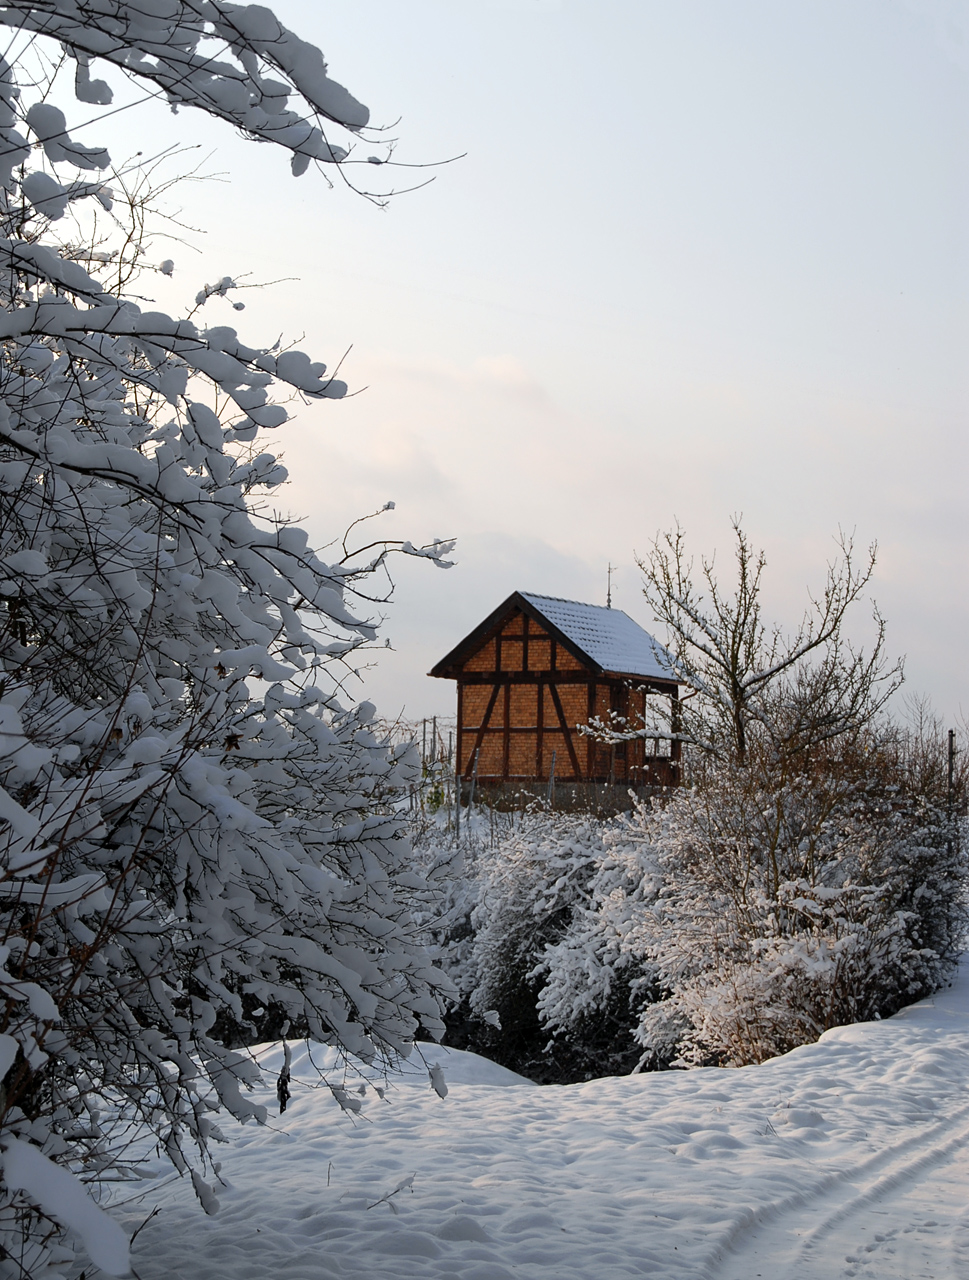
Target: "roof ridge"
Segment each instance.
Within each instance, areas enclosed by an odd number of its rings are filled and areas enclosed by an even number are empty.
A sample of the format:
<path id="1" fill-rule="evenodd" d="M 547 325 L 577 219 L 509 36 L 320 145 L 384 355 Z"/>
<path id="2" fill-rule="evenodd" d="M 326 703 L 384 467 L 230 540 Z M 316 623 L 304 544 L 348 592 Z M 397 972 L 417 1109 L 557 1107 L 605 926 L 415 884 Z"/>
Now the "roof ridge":
<path id="1" fill-rule="evenodd" d="M 614 613 L 616 612 L 625 613 L 625 611 L 609 605 L 599 605 L 577 600 L 561 597 L 556 597 L 544 595 L 538 593 L 523 591 L 519 591 L 518 594 L 529 599 L 553 601 L 558 603 L 562 603 L 578 605 L 585 608 L 592 608 L 606 610 Z"/>

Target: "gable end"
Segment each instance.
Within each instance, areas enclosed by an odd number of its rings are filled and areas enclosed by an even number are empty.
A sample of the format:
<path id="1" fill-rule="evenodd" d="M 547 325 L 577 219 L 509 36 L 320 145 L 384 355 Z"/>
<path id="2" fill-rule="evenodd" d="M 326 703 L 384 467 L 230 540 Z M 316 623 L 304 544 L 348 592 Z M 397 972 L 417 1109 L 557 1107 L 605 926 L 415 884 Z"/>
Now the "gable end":
<path id="1" fill-rule="evenodd" d="M 602 668 L 578 645 L 545 617 L 535 605 L 519 592 L 514 592 L 441 660 L 427 673 L 435 678 L 457 679 L 463 672 L 467 663 L 481 650 L 494 641 L 517 612 L 531 620 L 577 662 L 581 669 L 593 675 L 602 675 Z"/>

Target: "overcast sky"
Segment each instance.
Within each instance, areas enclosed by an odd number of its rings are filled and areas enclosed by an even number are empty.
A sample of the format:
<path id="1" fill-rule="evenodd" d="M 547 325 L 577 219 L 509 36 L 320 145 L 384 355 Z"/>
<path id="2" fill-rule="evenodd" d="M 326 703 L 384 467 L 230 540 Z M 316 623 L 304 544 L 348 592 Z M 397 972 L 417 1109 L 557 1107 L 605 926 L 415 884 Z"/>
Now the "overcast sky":
<path id="1" fill-rule="evenodd" d="M 650 628 L 633 556 L 678 518 L 697 553 L 718 553 L 728 572 L 731 515 L 740 512 L 752 540 L 768 552 L 768 615 L 793 626 L 823 575 L 839 527 L 880 545 L 874 594 L 888 622 L 890 649 L 908 656 L 909 691 L 928 693 L 946 715 L 969 710 L 967 566 L 969 5 L 942 0 L 444 0 L 283 0 L 273 6 L 287 24 L 323 48 L 331 70 L 400 140 L 397 158 L 417 163 L 468 153 L 423 189 L 379 209 L 313 175 L 290 179 L 284 155 L 246 144 L 192 113 L 154 113 L 156 135 L 200 142 L 226 179 L 184 193 L 202 252 L 172 251 L 184 295 L 223 273 L 288 281 L 246 296 L 246 313 L 212 312 L 254 344 L 283 335 L 330 362 L 352 348 L 340 372 L 361 395 L 305 409 L 278 437 L 293 478 L 282 499 L 324 543 L 359 514 L 395 500 L 381 527 L 391 537 L 458 536 L 458 566 L 445 574 L 424 563 L 405 566 L 385 629 L 395 647 L 365 679 L 382 715 L 451 713 L 454 688 L 423 673 L 515 588 L 605 603 L 606 563 L 616 564 L 614 603 Z M 396 182 L 428 176 L 399 170 Z"/>

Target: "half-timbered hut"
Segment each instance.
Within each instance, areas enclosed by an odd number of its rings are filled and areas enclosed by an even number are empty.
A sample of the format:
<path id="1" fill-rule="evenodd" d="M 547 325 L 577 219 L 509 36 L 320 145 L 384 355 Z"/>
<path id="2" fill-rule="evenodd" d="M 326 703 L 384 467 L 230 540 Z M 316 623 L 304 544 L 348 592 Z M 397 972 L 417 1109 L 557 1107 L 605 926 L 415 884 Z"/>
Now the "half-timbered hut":
<path id="1" fill-rule="evenodd" d="M 660 692 L 675 701 L 679 688 L 665 649 L 622 610 L 516 591 L 453 649 L 428 674 L 457 682 L 457 774 L 466 780 L 474 774 L 481 785 L 545 783 L 553 772 L 557 781 L 575 784 L 618 784 L 640 788 L 675 785 L 678 781 L 679 743 L 668 738 L 638 738 L 610 745 L 578 731 L 581 725 L 618 719 L 634 727 L 643 723 L 646 697 Z"/>

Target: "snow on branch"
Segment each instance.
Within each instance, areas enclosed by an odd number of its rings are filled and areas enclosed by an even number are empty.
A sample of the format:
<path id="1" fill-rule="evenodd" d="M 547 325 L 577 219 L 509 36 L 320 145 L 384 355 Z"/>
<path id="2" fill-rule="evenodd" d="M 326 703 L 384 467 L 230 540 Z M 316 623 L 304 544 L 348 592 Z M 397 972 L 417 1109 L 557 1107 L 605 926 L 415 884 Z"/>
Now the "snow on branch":
<path id="1" fill-rule="evenodd" d="M 77 61 L 76 94 L 81 101 L 109 105 L 113 96 L 105 81 L 91 81 L 89 67 L 94 58 L 111 63 L 133 77 L 153 84 L 174 107 L 191 105 L 223 120 L 255 139 L 274 143 L 292 152 L 293 174 L 304 173 L 311 160 L 338 164 L 347 158 L 348 148 L 331 143 L 324 134 L 324 120 L 356 134 L 369 123 L 369 111 L 329 75 L 321 51 L 289 31 L 269 9 L 255 5 L 234 5 L 212 0 L 48 0 L 35 3 L 12 0 L 0 10 L 0 23 L 54 39 Z M 78 147 L 69 140 L 62 115 L 45 103 L 35 119 L 37 133 L 53 160 L 64 159 L 83 167 L 108 167 L 107 153 Z"/>
<path id="2" fill-rule="evenodd" d="M 5 1011 L 0 1024 L 0 1142 L 7 1168 L 0 1196 L 0 1249 L 27 1277 L 45 1275 L 64 1258 L 58 1231 L 76 1231 L 102 1271 L 124 1274 L 127 1252 L 68 1168 L 83 1168 L 87 1179 L 138 1177 L 130 1134 L 148 1131 L 211 1212 L 218 1204 L 205 1177 L 217 1112 L 261 1124 L 266 1112 L 248 1096 L 259 1070 L 239 1047 L 286 1027 L 369 1061 L 404 1053 L 419 1033 L 440 1038 L 443 975 L 431 967 L 410 913 L 421 887 L 396 799 L 414 781 L 414 760 L 380 733 L 372 705 L 345 696 L 350 654 L 376 639 L 377 623 L 357 607 L 392 550 L 445 564 L 452 543 L 390 541 L 332 560 L 269 504 L 288 473 L 256 436 L 285 423 L 289 412 L 273 395 L 338 401 L 348 388 L 305 352 L 244 344 L 235 329 L 144 309 L 130 288 L 141 269 L 172 273 L 171 259 L 147 268 L 143 209 L 103 148 L 83 143 L 48 96 L 61 59 L 35 78 L 13 56 L 0 63 L 0 985 Z M 330 125 L 358 134 L 368 112 L 327 74 L 322 55 L 261 8 L 202 0 L 16 0 L 0 9 L 0 24 L 57 42 L 76 65 L 75 93 L 82 103 L 109 105 L 112 89 L 91 74 L 98 58 L 145 82 L 175 107 L 194 106 L 290 153 L 296 174 L 313 160 L 341 164 L 349 152 L 326 137 Z M 56 238 L 61 218 L 109 214 L 107 235 L 72 244 Z M 227 295 L 236 283 L 225 275 L 201 299 Z"/>

